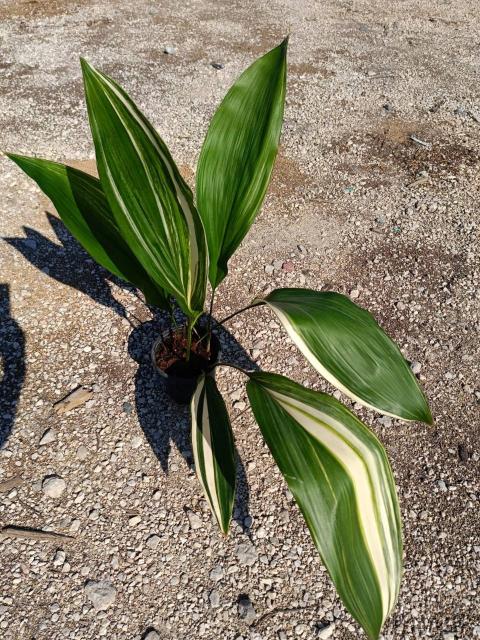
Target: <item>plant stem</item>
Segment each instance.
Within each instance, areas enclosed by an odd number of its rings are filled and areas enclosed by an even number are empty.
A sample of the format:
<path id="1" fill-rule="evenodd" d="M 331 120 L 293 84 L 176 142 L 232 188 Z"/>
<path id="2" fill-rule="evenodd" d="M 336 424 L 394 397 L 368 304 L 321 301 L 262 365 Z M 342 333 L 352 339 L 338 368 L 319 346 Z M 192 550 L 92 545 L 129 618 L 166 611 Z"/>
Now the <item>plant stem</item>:
<path id="1" fill-rule="evenodd" d="M 255 303 L 246 306 L 236 311 L 225 318 L 218 322 L 219 325 L 222 325 L 237 315 L 245 311 L 254 307 L 259 306 L 259 303 Z"/>
<path id="2" fill-rule="evenodd" d="M 214 299 L 215 293 L 215 289 L 213 289 L 212 292 L 210 304 L 209 313 L 207 324 L 207 333 L 208 337 L 207 344 L 207 352 L 211 351 L 210 350 L 211 338 L 211 330 L 212 318 Z"/>
<path id="3" fill-rule="evenodd" d="M 189 317 L 187 325 L 187 343 L 186 358 L 186 362 L 189 362 L 190 358 L 191 349 L 192 337 L 192 332 L 194 323 Z"/>
<path id="4" fill-rule="evenodd" d="M 175 329 L 178 329 L 178 324 L 175 317 L 175 311 L 173 306 L 174 305 L 170 306 L 170 313 L 172 324 L 174 325 Z"/>

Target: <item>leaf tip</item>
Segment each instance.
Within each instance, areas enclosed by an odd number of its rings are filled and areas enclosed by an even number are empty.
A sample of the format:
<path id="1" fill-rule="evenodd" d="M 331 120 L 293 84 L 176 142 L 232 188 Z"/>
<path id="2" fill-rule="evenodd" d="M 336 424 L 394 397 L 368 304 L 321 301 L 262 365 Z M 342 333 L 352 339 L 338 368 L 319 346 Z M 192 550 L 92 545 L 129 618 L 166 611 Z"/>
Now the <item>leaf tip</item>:
<path id="1" fill-rule="evenodd" d="M 423 420 L 423 422 L 430 426 L 433 426 L 434 422 L 432 414 L 430 409 L 427 404 L 426 408 L 425 413 Z"/>
<path id="2" fill-rule="evenodd" d="M 80 58 L 80 64 L 82 72 L 84 79 L 89 76 L 93 76 L 96 72 L 96 70 L 85 58 L 81 57 Z"/>
<path id="3" fill-rule="evenodd" d="M 24 157 L 18 154 L 13 153 L 2 150 L 0 150 L 0 155 L 5 157 L 11 160 L 20 166 L 20 163 Z"/>

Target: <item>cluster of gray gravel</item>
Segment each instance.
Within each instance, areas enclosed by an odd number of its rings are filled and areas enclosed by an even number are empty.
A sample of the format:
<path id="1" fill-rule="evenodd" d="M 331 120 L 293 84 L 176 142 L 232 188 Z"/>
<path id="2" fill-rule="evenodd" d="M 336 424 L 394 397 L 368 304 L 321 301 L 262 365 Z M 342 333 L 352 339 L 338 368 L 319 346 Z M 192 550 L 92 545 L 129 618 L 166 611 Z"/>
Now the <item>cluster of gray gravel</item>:
<path id="1" fill-rule="evenodd" d="M 383 640 L 473 640 L 480 635 L 478 576 L 480 553 L 478 504 L 480 442 L 478 213 L 479 179 L 478 14 L 475 0 L 389 3 L 382 0 L 306 2 L 185 3 L 112 0 L 21 2 L 6 0 L 0 5 L 0 114 L 2 148 L 67 161 L 91 171 L 93 154 L 82 95 L 78 58 L 81 54 L 122 83 L 159 128 L 190 182 L 209 117 L 232 81 L 251 60 L 290 33 L 289 82 L 282 147 L 264 210 L 231 263 L 230 275 L 218 291 L 216 317 L 223 317 L 255 296 L 284 285 L 340 290 L 371 311 L 399 344 L 425 389 L 435 418 L 434 427 L 404 423 L 371 413 L 334 392 L 363 418 L 384 442 L 393 465 L 404 521 L 405 573 L 398 605 L 383 631 Z M 0 336 L 4 373 L 0 386 L 0 635 L 7 640 L 92 640 L 104 637 L 119 640 L 318 640 L 353 640 L 363 636 L 336 596 L 291 496 L 253 422 L 240 373 L 221 369 L 217 377 L 231 414 L 239 457 L 237 498 L 230 537 L 220 535 L 203 498 L 192 465 L 188 411 L 168 401 L 150 363 L 150 346 L 166 320 L 152 315 L 132 291 L 107 277 L 82 251 L 51 214 L 53 208 L 12 164 L 0 157 L 1 269 Z M 335 391 L 316 375 L 265 308 L 234 318 L 221 338 L 226 355 L 284 374 L 312 388 Z M 81 404 L 62 413 L 57 402 L 79 387 L 87 392 Z"/>

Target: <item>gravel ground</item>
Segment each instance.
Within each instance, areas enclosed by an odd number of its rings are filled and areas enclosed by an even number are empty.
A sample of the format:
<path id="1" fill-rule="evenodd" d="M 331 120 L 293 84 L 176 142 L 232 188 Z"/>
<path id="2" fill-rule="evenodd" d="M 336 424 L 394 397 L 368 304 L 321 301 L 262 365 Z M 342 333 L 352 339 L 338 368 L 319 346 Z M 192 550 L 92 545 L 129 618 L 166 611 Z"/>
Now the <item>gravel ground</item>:
<path id="1" fill-rule="evenodd" d="M 78 56 L 82 55 L 121 82 L 153 119 L 190 181 L 210 116 L 231 82 L 247 64 L 290 32 L 289 83 L 283 142 L 273 182 L 261 215 L 231 264 L 231 274 L 218 293 L 217 318 L 262 292 L 278 286 L 328 287 L 345 293 L 370 310 L 397 341 L 422 382 L 433 407 L 435 426 L 406 424 L 359 409 L 359 413 L 384 442 L 394 467 L 404 521 L 405 575 L 398 605 L 384 629 L 384 639 L 472 640 L 480 635 L 477 586 L 479 561 L 479 324 L 478 217 L 480 122 L 478 47 L 480 34 L 477 3 L 473 0 L 389 3 L 384 0 L 352 0 L 186 3 L 112 0 L 79 2 L 0 0 L 0 147 L 73 163 L 91 170 L 93 155 L 82 94 Z M 48 529 L 72 537 L 45 541 L 4 536 L 0 541 L 0 633 L 5 640 L 182 639 L 271 640 L 364 637 L 341 605 L 319 561 L 300 516 L 248 410 L 242 379 L 230 370 L 217 376 L 231 411 L 239 454 L 239 492 L 231 534 L 225 539 L 215 527 L 192 469 L 187 413 L 168 402 L 149 364 L 149 346 L 165 319 L 153 317 L 132 291 L 108 279 L 67 233 L 35 186 L 5 159 L 0 159 L 1 209 L 1 348 L 4 368 L 0 401 L 0 525 Z M 328 389 L 284 335 L 274 317 L 261 308 L 231 321 L 224 348 L 239 351 L 263 368 L 283 373 L 313 388 Z M 53 410 L 53 404 L 79 385 L 93 391 L 85 404 L 64 414 Z"/>

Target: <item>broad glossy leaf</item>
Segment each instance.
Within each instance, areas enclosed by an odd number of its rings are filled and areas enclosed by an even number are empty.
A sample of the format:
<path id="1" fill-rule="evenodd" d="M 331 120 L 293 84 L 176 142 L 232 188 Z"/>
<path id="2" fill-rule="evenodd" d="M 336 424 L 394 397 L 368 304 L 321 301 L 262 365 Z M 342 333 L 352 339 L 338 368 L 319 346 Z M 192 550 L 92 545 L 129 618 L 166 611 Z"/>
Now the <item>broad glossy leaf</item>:
<path id="1" fill-rule="evenodd" d="M 344 604 L 372 640 L 377 639 L 384 621 L 394 607 L 401 579 L 402 547 L 400 516 L 393 477 L 384 449 L 368 428 L 340 403 L 328 395 L 309 390 L 282 376 L 266 373 L 251 373 L 247 390 L 254 414 L 264 437 L 304 516 L 314 542 Z"/>
<path id="2" fill-rule="evenodd" d="M 112 80 L 82 60 L 82 66 L 89 117 L 95 146 L 98 169 L 102 186 L 121 234 L 152 279 L 176 298 L 183 311 L 191 317 L 197 317 L 203 310 L 206 289 L 207 267 L 206 241 L 201 221 L 194 206 L 191 191 L 181 176 L 166 146 L 156 131 L 124 91 Z"/>
<path id="3" fill-rule="evenodd" d="M 272 50 L 252 64 L 240 77 L 231 88 L 213 117 L 206 136 L 198 163 L 196 183 L 197 205 L 206 231 L 210 261 L 209 277 L 212 286 L 216 287 L 226 275 L 228 261 L 248 231 L 264 199 L 277 151 L 283 116 L 286 82 L 286 61 L 287 39 L 281 45 Z"/>
<path id="4" fill-rule="evenodd" d="M 102 266 L 118 277 L 133 284 L 143 291 L 149 303 L 162 307 L 168 306 L 166 295 L 160 287 L 153 282 L 121 236 L 101 187 L 100 181 L 86 173 L 65 165 L 41 159 L 12 154 L 7 154 L 26 174 L 34 180 L 54 205 L 56 210 L 67 228 L 93 258 Z"/>
<path id="5" fill-rule="evenodd" d="M 213 377 L 205 374 L 199 378 L 198 384 L 191 403 L 192 427 L 192 445 L 197 475 L 203 488 L 205 495 L 223 533 L 227 534 L 232 513 L 235 490 L 236 473 L 234 441 L 227 409 Z"/>
<path id="6" fill-rule="evenodd" d="M 432 424 L 432 418 L 428 405 L 416 379 L 399 349 L 380 327 L 370 313 L 356 305 L 346 296 L 333 292 L 319 292 L 301 288 L 295 289 L 276 289 L 265 298 L 255 300 L 259 304 L 265 303 L 275 312 L 290 337 L 311 364 L 331 383 L 351 398 L 368 407 L 388 415 L 406 420 L 416 420 Z"/>

